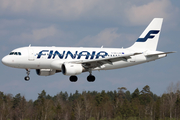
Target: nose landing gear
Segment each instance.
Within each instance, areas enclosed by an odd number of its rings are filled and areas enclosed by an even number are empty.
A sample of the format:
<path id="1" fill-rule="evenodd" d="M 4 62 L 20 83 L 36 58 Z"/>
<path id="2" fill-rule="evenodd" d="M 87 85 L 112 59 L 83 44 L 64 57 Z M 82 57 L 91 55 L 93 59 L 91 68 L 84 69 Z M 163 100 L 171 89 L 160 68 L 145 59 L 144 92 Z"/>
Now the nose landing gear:
<path id="1" fill-rule="evenodd" d="M 28 80 L 29 82 L 30 78 L 29 76 L 25 76 L 24 80 L 25 79 L 27 82 Z"/>
<path id="2" fill-rule="evenodd" d="M 25 73 L 28 75 L 23 78 L 27 81 L 31 80 L 30 79 L 29 74 L 30 74 L 30 70 L 28 69 L 26 69 L 27 72 Z"/>

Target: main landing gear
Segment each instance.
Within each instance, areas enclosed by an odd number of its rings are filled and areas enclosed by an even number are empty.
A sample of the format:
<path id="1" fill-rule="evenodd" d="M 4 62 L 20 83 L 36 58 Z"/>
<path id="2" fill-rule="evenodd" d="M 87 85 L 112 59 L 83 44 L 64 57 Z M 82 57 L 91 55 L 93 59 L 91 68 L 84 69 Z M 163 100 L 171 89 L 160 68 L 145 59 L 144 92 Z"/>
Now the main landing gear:
<path id="1" fill-rule="evenodd" d="M 95 80 L 95 76 L 92 75 L 92 71 L 90 69 L 89 73 L 90 72 L 89 76 L 87 77 L 87 81 L 90 82 L 94 82 Z M 73 75 L 69 77 L 69 80 L 72 82 L 76 82 L 78 79 L 78 77 L 74 75 Z"/>
<path id="2" fill-rule="evenodd" d="M 88 77 L 87 78 L 88 82 L 94 82 L 95 80 L 95 76 L 92 75 L 92 69 L 89 69 L 89 73 L 90 73 Z"/>
<path id="3" fill-rule="evenodd" d="M 69 79 L 71 82 L 76 82 L 78 78 L 76 77 L 78 76 L 70 76 Z"/>
<path id="4" fill-rule="evenodd" d="M 94 82 L 95 80 L 95 75 L 94 77 L 91 73 L 87 78 L 88 82 Z"/>
<path id="5" fill-rule="evenodd" d="M 30 70 L 28 69 L 26 69 L 27 72 L 25 73 L 28 75 L 23 78 L 27 81 L 31 80 L 30 79 L 29 74 L 30 74 Z"/>
<path id="6" fill-rule="evenodd" d="M 87 78 L 87 81 L 90 82 L 94 82 L 95 80 L 95 75 L 94 77 L 91 73 Z M 78 79 L 78 77 L 73 75 L 74 76 L 70 76 L 69 79 L 71 82 L 76 82 Z"/>
<path id="7" fill-rule="evenodd" d="M 90 82 L 94 82 L 95 80 L 95 75 L 94 77 L 91 73 L 88 77 L 87 75 L 87 81 Z M 78 79 L 78 77 L 73 75 L 74 76 L 70 76 L 69 79 L 71 82 L 76 82 Z"/>

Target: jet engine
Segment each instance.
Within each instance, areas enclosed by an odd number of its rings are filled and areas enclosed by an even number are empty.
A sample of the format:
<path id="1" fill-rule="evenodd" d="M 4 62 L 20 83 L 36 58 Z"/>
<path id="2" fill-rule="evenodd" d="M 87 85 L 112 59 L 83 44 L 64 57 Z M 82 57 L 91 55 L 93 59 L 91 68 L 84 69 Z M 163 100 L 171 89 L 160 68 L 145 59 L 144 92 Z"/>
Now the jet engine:
<path id="1" fill-rule="evenodd" d="M 47 76 L 54 75 L 56 72 L 56 70 L 52 69 L 36 69 L 36 73 L 41 76 Z"/>
<path id="2" fill-rule="evenodd" d="M 83 72 L 83 68 L 81 64 L 75 64 L 69 63 L 66 63 L 62 64 L 61 70 L 64 75 L 68 75 L 69 76 L 81 74 Z"/>

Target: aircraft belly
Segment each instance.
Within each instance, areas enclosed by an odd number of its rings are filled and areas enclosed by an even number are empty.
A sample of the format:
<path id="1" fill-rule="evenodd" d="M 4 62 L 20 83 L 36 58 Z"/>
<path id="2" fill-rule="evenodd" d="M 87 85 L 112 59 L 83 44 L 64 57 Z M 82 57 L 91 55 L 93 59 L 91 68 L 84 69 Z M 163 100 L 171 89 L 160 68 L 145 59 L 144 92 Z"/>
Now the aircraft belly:
<path id="1" fill-rule="evenodd" d="M 50 68 L 52 69 L 61 70 L 61 68 L 62 64 L 66 61 L 62 60 L 64 61 L 56 60 L 54 62 L 53 60 L 50 64 Z"/>
<path id="2" fill-rule="evenodd" d="M 27 62 L 27 60 L 24 62 L 20 63 L 19 68 L 35 69 L 49 69 L 50 67 L 50 61 L 40 60 L 29 61 L 29 59 Z"/>
<path id="3" fill-rule="evenodd" d="M 135 62 L 131 63 L 133 62 L 129 62 L 120 61 L 116 62 L 113 62 L 112 66 L 111 64 L 105 64 L 105 68 L 104 66 L 103 70 L 107 70 L 114 69 L 122 68 L 130 66 L 135 65 Z"/>

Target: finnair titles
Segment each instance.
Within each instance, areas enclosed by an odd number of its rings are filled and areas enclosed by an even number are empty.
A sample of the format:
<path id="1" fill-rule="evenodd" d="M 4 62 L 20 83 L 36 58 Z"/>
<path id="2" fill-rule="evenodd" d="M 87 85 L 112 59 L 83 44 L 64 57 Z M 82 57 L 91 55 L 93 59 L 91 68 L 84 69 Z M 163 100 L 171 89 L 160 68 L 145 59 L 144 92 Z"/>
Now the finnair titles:
<path id="1" fill-rule="evenodd" d="M 92 51 L 91 53 L 87 51 L 80 51 L 78 54 L 78 51 L 75 51 L 74 54 L 70 51 L 62 51 L 62 53 L 60 53 L 60 52 L 56 50 L 57 51 L 49 50 L 44 50 L 40 51 L 37 57 L 37 59 L 41 58 L 41 56 L 47 53 L 48 53 L 48 55 L 47 59 L 54 59 L 57 55 L 59 58 L 60 59 L 67 59 L 69 55 L 72 59 L 75 59 L 77 56 L 77 59 L 81 59 L 81 56 L 85 56 L 85 59 L 98 59 L 100 57 L 105 58 L 105 56 L 108 56 L 108 53 L 104 51 L 101 51 L 96 54 L 96 51 Z"/>
<path id="2" fill-rule="evenodd" d="M 92 71 L 99 70 L 107 70 L 123 68 L 148 62 L 165 57 L 170 53 L 175 53 L 173 52 L 168 52 L 156 51 L 160 34 L 163 18 L 154 18 L 144 31 L 136 41 L 133 45 L 126 49 L 120 48 L 93 48 L 71 47 L 37 47 L 39 46 L 33 47 L 31 46 L 18 48 L 10 52 L 9 54 L 2 58 L 2 63 L 7 66 L 17 68 L 25 69 L 27 75 L 24 79 L 29 82 L 30 78 L 29 75 L 31 69 L 35 69 L 37 74 L 41 76 L 48 76 L 53 75 L 60 72 L 64 75 L 70 76 L 69 79 L 72 82 L 76 82 L 78 79 L 77 75 L 81 74 L 83 72 L 90 72 L 86 79 L 90 82 L 95 82 L 95 77 L 92 73 Z"/>

